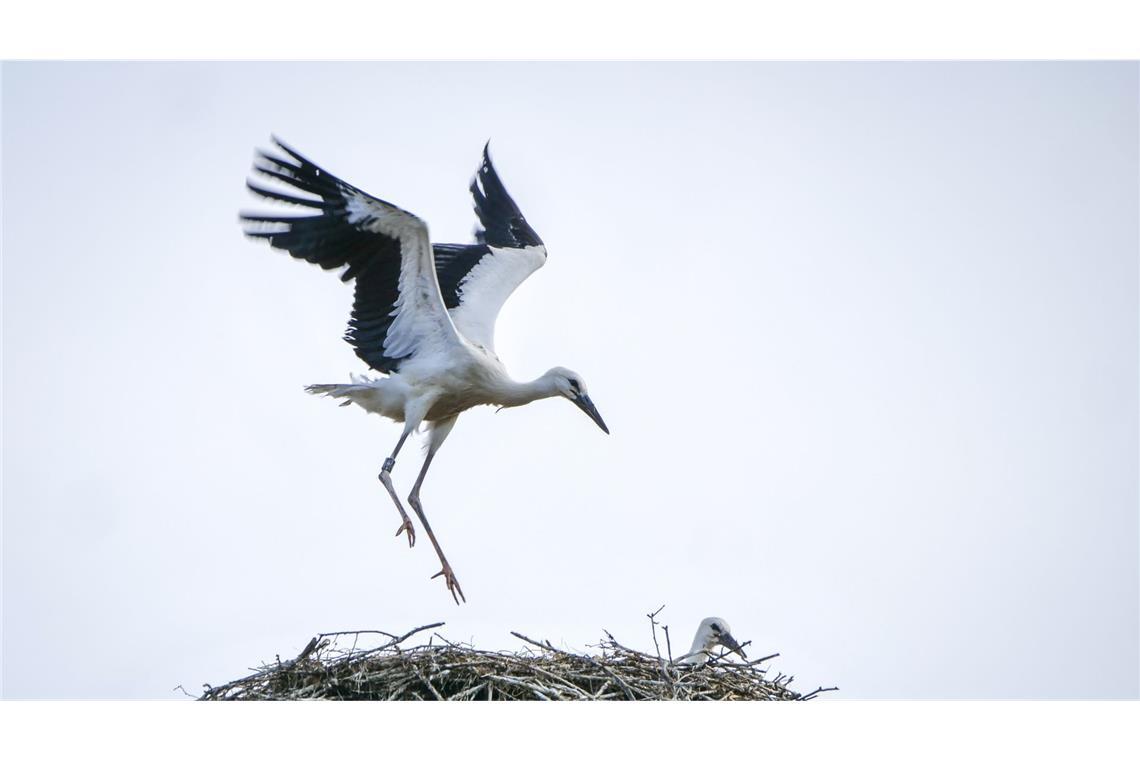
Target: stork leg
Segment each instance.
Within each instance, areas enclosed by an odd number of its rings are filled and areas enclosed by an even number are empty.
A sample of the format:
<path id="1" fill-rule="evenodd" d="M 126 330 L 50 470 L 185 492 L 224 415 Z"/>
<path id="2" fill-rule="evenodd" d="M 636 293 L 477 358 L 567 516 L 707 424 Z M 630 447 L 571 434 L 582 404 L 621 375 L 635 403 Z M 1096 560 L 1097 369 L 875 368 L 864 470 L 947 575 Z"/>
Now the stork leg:
<path id="1" fill-rule="evenodd" d="M 425 529 L 442 564 L 442 569 L 431 578 L 443 576 L 447 587 L 458 605 L 460 600 L 466 601 L 464 594 L 426 518 L 419 493 L 429 467 L 435 454 L 454 426 L 457 416 L 452 416 L 433 424 L 424 462 L 413 488 L 408 498 L 408 502 L 416 513 Z"/>
<path id="2" fill-rule="evenodd" d="M 415 532 L 414 527 L 397 495 L 392 482 L 390 474 L 395 463 L 395 459 L 405 441 L 415 426 L 413 425 L 410 429 L 406 427 L 392 453 L 385 461 L 378 477 L 389 493 L 402 519 L 402 524 L 395 534 L 397 537 L 406 531 L 409 547 L 413 547 L 415 543 Z"/>

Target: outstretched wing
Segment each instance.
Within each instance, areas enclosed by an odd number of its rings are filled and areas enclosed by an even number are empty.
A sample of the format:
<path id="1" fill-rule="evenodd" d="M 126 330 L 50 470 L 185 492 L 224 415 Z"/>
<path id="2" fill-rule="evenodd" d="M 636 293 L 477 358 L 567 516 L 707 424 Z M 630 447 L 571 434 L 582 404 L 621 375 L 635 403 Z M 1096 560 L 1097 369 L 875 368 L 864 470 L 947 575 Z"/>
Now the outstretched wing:
<path id="1" fill-rule="evenodd" d="M 428 345 L 439 346 L 460 341 L 442 299 L 426 224 L 415 216 L 338 179 L 274 138 L 287 159 L 260 151 L 254 172 L 317 197 L 311 198 L 277 192 L 248 181 L 248 187 L 259 196 L 318 211 L 316 215 L 300 216 L 242 214 L 247 236 L 266 239 L 271 246 L 288 251 L 293 256 L 329 269 L 344 267 L 342 281 L 355 280 L 355 302 L 345 339 L 355 347 L 356 354 L 377 372 L 392 372 L 404 361 Z"/>
<path id="2" fill-rule="evenodd" d="M 443 299 L 457 330 L 470 341 L 494 352 L 494 325 L 503 303 L 522 282 L 545 263 L 547 255 L 542 241 L 526 221 L 501 181 L 485 147 L 481 165 L 470 186 L 480 226 L 475 232 L 477 243 L 473 245 L 435 245 L 435 265 Z"/>

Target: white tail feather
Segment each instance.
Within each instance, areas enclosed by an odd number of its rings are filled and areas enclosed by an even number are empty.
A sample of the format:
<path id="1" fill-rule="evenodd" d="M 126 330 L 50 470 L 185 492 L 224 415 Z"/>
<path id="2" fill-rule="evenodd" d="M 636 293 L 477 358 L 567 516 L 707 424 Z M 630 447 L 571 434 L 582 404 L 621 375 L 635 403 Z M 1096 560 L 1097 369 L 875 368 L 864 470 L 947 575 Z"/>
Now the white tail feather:
<path id="1" fill-rule="evenodd" d="M 336 398 L 351 396 L 356 393 L 372 390 L 374 386 L 362 384 L 319 384 L 315 385 L 310 385 L 305 387 L 306 392 L 313 394 L 321 394 Z"/>

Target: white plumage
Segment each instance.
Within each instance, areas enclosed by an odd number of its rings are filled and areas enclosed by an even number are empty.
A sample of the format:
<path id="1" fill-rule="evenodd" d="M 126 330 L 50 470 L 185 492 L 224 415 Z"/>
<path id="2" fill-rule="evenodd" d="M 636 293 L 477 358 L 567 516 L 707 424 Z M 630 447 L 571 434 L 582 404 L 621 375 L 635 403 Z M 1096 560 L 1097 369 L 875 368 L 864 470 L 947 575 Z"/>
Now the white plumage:
<path id="1" fill-rule="evenodd" d="M 689 664 L 700 664 L 708 661 L 716 647 L 722 646 L 736 652 L 744 659 L 744 652 L 733 636 L 726 621 L 718 617 L 709 617 L 701 621 L 688 654 L 679 659 L 678 663 Z"/>
<path id="2" fill-rule="evenodd" d="M 547 255 L 543 246 L 531 246 L 519 249 L 498 249 L 491 246 L 491 253 L 483 257 L 460 283 L 461 304 L 449 312 L 457 329 L 474 344 L 494 353 L 494 327 L 499 313 L 506 300 L 523 281 L 545 264 Z"/>
<path id="3" fill-rule="evenodd" d="M 440 572 L 457 603 L 464 595 L 424 514 L 419 493 L 429 465 L 461 412 L 478 405 L 519 406 L 541 398 L 563 396 L 583 410 L 604 432 L 609 432 L 578 374 L 557 366 L 531 382 L 515 382 L 494 352 L 494 324 L 504 302 L 525 279 L 545 263 L 547 250 L 505 189 L 484 148 L 482 164 L 470 187 L 481 224 L 474 245 L 431 245 L 427 225 L 417 217 L 336 178 L 277 140 L 286 158 L 260 152 L 254 171 L 309 195 L 284 194 L 251 182 L 248 187 L 263 198 L 317 210 L 310 216 L 242 214 L 248 236 L 265 239 L 273 246 L 326 269 L 340 269 L 342 281 L 355 280 L 355 302 L 346 338 L 371 368 L 388 376 L 374 379 L 352 376 L 353 383 L 309 385 L 308 392 L 327 395 L 404 424 L 402 435 L 379 475 L 403 519 L 397 534 L 406 533 L 411 547 L 416 534 L 389 477 L 404 440 L 425 421 L 429 435 L 425 461 L 408 498 L 443 564 Z"/>

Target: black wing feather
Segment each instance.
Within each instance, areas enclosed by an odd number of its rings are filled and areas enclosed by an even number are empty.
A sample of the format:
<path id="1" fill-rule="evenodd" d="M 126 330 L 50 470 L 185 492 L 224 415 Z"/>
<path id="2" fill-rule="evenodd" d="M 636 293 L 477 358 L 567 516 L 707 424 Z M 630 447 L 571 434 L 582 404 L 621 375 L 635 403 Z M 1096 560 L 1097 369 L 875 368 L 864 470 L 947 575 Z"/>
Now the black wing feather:
<path id="1" fill-rule="evenodd" d="M 461 304 L 460 287 L 463 280 L 483 257 L 491 253 L 489 246 L 481 245 L 434 244 L 433 248 L 436 272 L 446 309 L 455 309 Z"/>
<path id="2" fill-rule="evenodd" d="M 488 142 L 484 149 L 481 166 L 470 187 L 475 203 L 475 210 L 482 226 L 475 233 L 478 242 L 499 248 L 537 246 L 543 242 L 530 226 L 505 188 L 490 159 Z"/>
<path id="3" fill-rule="evenodd" d="M 269 199 L 321 210 L 316 216 L 278 216 L 262 214 L 242 214 L 242 220 L 256 227 L 244 230 L 248 236 L 267 240 L 271 246 L 287 251 L 293 256 L 329 269 L 345 267 L 341 275 L 343 281 L 356 280 L 354 306 L 345 339 L 354 346 L 356 354 L 377 372 L 392 372 L 408 356 L 390 357 L 384 354 L 383 344 L 394 318 L 394 305 L 398 298 L 401 252 L 399 238 L 363 228 L 349 221 L 348 202 L 353 196 L 360 196 L 381 204 L 390 205 L 337 178 L 274 138 L 275 144 L 291 158 L 293 163 L 261 152 L 254 168 L 259 174 L 316 196 L 319 200 L 279 193 L 251 182 L 246 183 L 254 193 Z M 274 230 L 259 230 L 255 225 L 274 225 Z"/>

